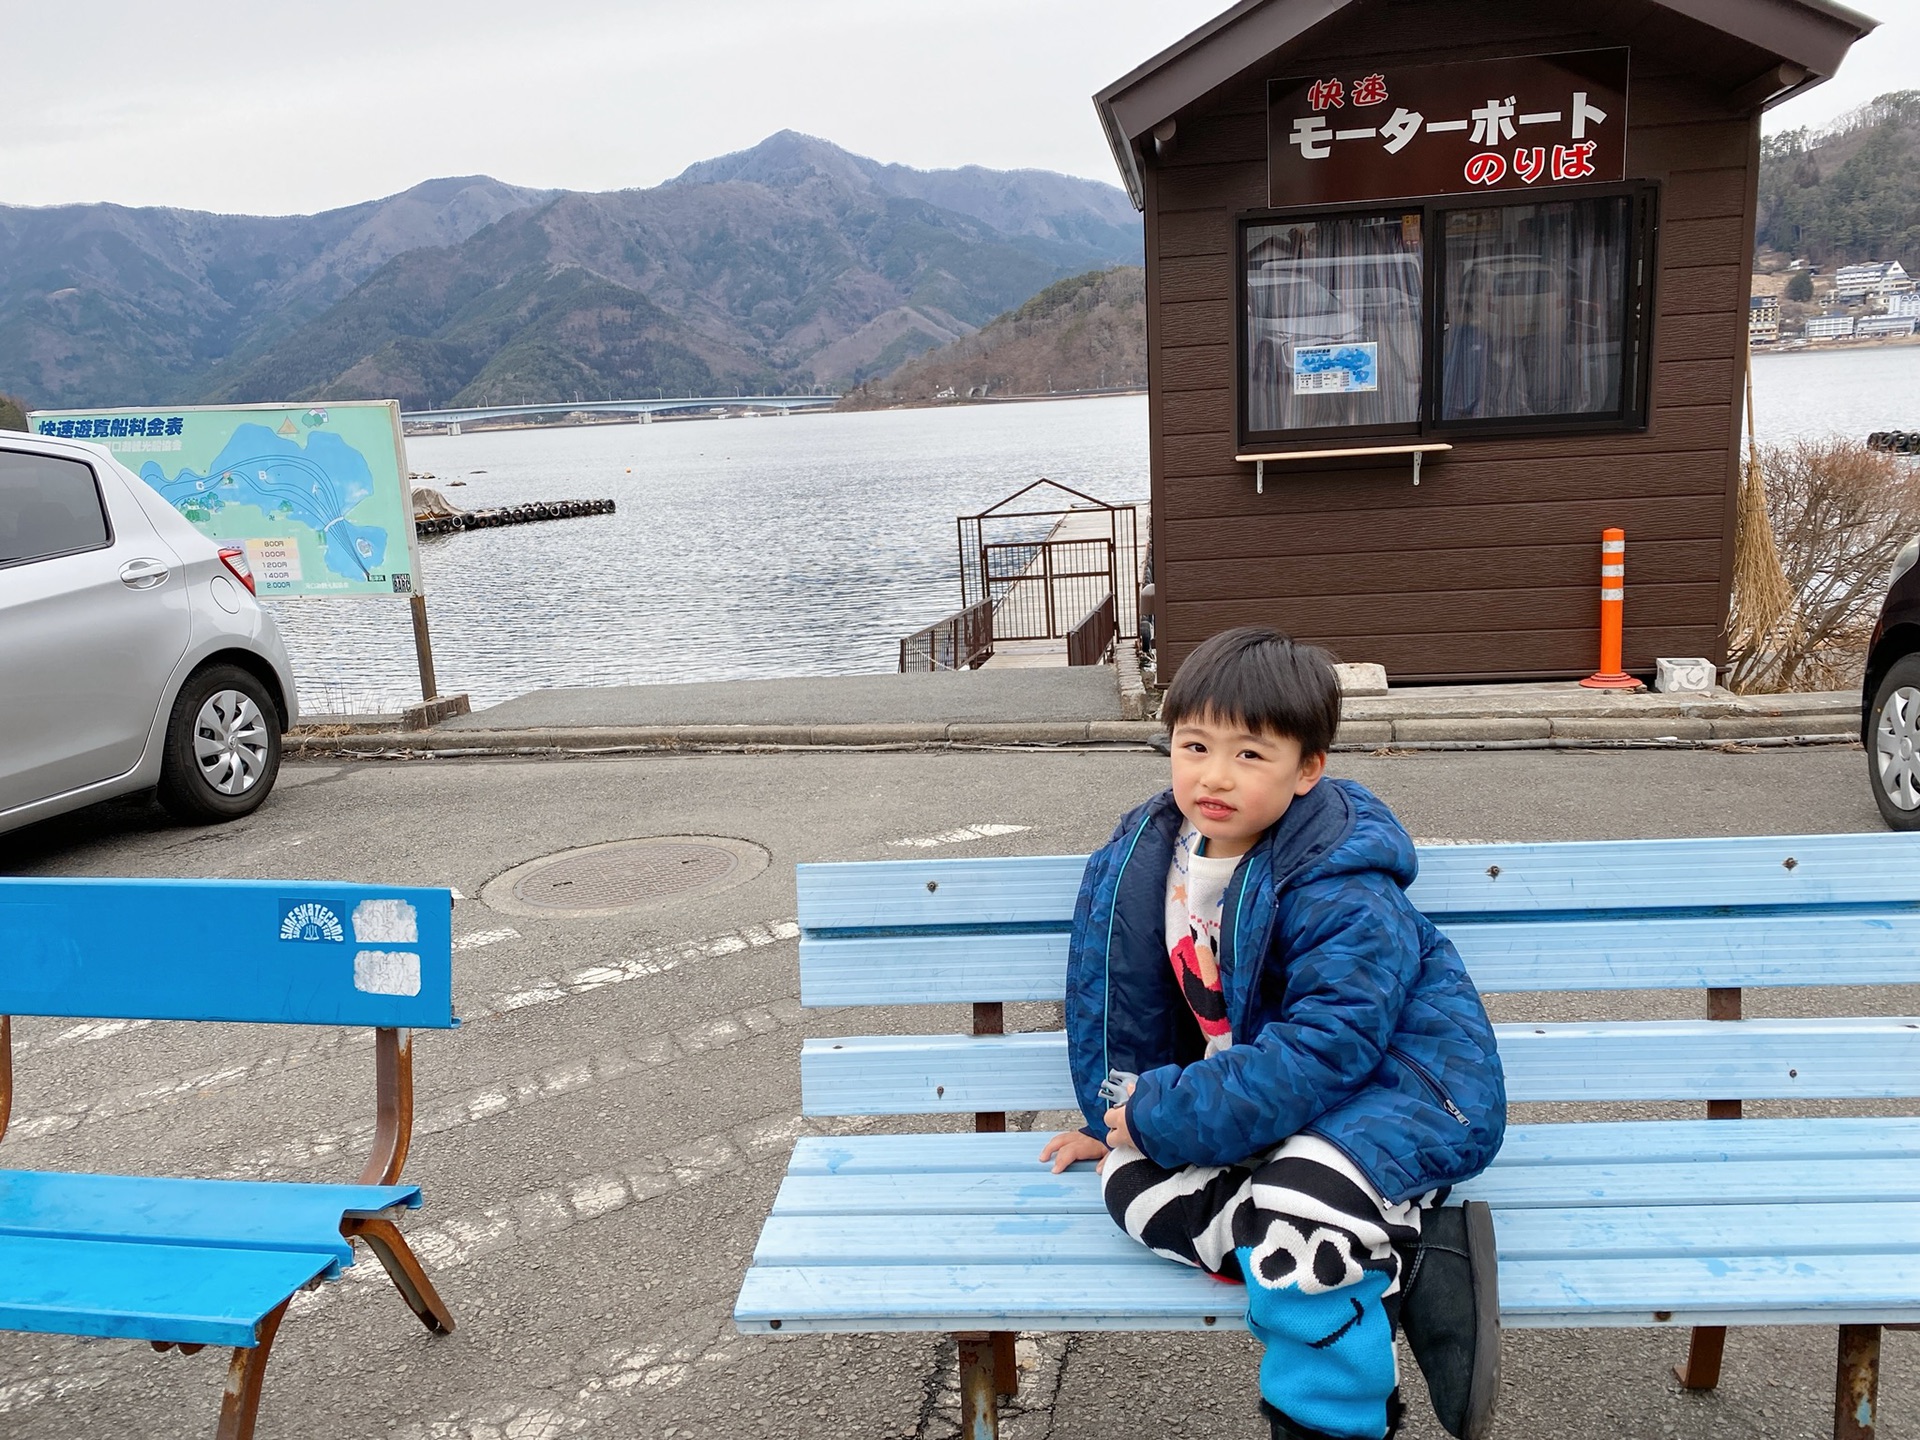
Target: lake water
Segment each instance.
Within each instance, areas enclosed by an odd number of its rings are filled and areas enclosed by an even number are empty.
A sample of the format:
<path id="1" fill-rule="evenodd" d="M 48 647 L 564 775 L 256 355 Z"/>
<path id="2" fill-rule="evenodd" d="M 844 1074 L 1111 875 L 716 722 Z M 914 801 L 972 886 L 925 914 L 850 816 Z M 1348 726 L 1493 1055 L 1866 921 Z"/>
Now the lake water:
<path id="1" fill-rule="evenodd" d="M 1114 503 L 1148 498 L 1146 400 L 1134 396 L 1064 402 L 493 432 L 409 440 L 408 463 L 465 509 L 557 498 L 614 498 L 617 513 L 420 539 L 436 669 L 441 693 L 468 692 L 477 708 L 538 688 L 895 671 L 901 637 L 959 608 L 956 515 L 979 512 L 1042 475 Z M 420 696 L 406 605 L 382 600 L 315 600 L 275 604 L 309 713 L 394 709 Z"/>
<path id="2" fill-rule="evenodd" d="M 410 440 L 409 462 L 468 509 L 546 498 L 615 498 L 617 514 L 424 538 L 421 544 L 440 690 L 469 692 L 477 707 L 542 687 L 893 671 L 900 637 L 958 608 L 956 515 L 977 512 L 1043 475 L 1112 502 L 1148 497 L 1146 399 L 1123 397 L 1066 402 L 483 433 Z M 1759 356 L 1755 368 L 1756 411 L 1762 440 L 1834 433 L 1860 438 L 1876 428 L 1920 429 L 1920 346 Z M 419 698 L 406 607 L 395 601 L 315 601 L 276 604 L 309 713 L 393 709 Z"/>

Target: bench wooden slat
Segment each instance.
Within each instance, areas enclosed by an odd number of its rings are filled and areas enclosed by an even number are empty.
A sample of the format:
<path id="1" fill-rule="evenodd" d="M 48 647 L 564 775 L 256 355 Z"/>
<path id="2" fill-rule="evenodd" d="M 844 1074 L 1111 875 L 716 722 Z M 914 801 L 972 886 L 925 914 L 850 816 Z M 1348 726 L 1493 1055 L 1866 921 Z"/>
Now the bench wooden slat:
<path id="1" fill-rule="evenodd" d="M 1421 872 L 1409 894 L 1432 917 L 1535 911 L 1581 913 L 1813 905 L 1920 904 L 1920 833 L 1865 834 L 1417 847 Z M 969 858 L 798 865 L 799 923 L 810 931 L 1063 923 L 1071 920 L 1085 856 Z"/>
<path id="2" fill-rule="evenodd" d="M 1495 1166 L 1621 1165 L 1742 1160 L 1844 1165 L 1863 1159 L 1920 1160 L 1920 1117 L 1878 1116 L 1717 1120 L 1581 1122 L 1510 1125 Z M 913 1135 L 805 1136 L 797 1142 L 787 1171 L 791 1175 L 921 1174 L 1008 1172 L 1032 1175 L 1045 1134 L 1030 1132 L 985 1133 L 945 1132 Z"/>
<path id="3" fill-rule="evenodd" d="M 1680 988 L 1920 984 L 1920 908 L 1878 906 L 1840 912 L 1667 917 L 1622 924 L 1612 919 L 1457 921 L 1445 926 L 1479 988 L 1486 993 Z M 1069 934 L 1064 928 L 1051 931 L 804 936 L 800 946 L 802 1004 L 836 1006 L 1059 1000 L 1064 994 Z"/>
<path id="4" fill-rule="evenodd" d="M 1746 1256 L 1788 1253 L 1920 1253 L 1920 1201 L 1883 1204 L 1839 1203 L 1502 1209 L 1495 1214 L 1501 1261 L 1676 1256 Z M 753 1256 L 755 1265 L 818 1266 L 857 1264 L 1040 1264 L 1165 1265 L 1166 1261 L 1124 1234 L 1105 1213 L 1054 1214 L 934 1213 L 884 1216 L 800 1215 L 777 1211 L 769 1218 Z"/>
<path id="5" fill-rule="evenodd" d="M 1864 1204 L 1920 1203 L 1920 1169 L 1909 1158 L 1857 1160 L 1841 1166 L 1784 1167 L 1773 1160 L 1534 1166 L 1497 1165 L 1453 1190 L 1456 1199 L 1482 1199 L 1497 1209 L 1716 1204 L 1751 1205 L 1858 1202 Z M 1089 1163 L 1057 1175 L 1035 1162 L 1030 1172 L 904 1172 L 826 1175 L 788 1174 L 778 1193 L 773 1213 L 786 1215 L 1029 1214 L 1105 1214 L 1097 1177 Z"/>
<path id="6" fill-rule="evenodd" d="M 327 1273 L 352 1263 L 352 1248 L 339 1232 L 343 1218 L 372 1216 L 399 1205 L 417 1208 L 421 1202 L 419 1186 L 367 1186 L 161 1178 L 44 1171 L 0 1170 L 0 1235 L 180 1244 L 218 1244 L 221 1248 L 309 1251 L 331 1257 Z"/>
<path id="7" fill-rule="evenodd" d="M 335 1264 L 332 1255 L 315 1251 L 239 1250 L 187 1244 L 116 1242 L 0 1234 L 0 1329 L 178 1343 L 252 1347 L 257 1323 L 303 1285 L 326 1273 Z"/>
<path id="8" fill-rule="evenodd" d="M 1819 1099 L 1899 1098 L 1920 1095 L 1920 1020 L 1871 1017 L 1799 1020 L 1594 1022 L 1496 1026 L 1510 1100 L 1515 1102 L 1683 1100 L 1725 1097 Z M 1062 1032 L 1031 1032 L 1004 1036 L 858 1036 L 804 1041 L 801 1060 L 803 1113 L 810 1115 L 924 1114 L 1076 1109 Z"/>
<path id="9" fill-rule="evenodd" d="M 755 1266 L 748 1271 L 734 1315 L 743 1331 L 818 1331 L 895 1331 L 1096 1330 L 1236 1328 L 1243 1323 L 1244 1291 L 1169 1261 L 1156 1267 L 1056 1264 Z M 1510 1328 L 1541 1328 L 1714 1324 L 1894 1324 L 1911 1317 L 1920 1287 L 1920 1255 L 1787 1254 L 1770 1257 L 1614 1259 L 1503 1262 L 1500 1273 L 1502 1321 Z"/>
<path id="10" fill-rule="evenodd" d="M 312 881 L 219 881 L 0 878 L 0 1014 L 47 1016 L 351 1025 L 399 1028 L 451 1028 L 451 896 L 445 888 L 371 886 Z"/>

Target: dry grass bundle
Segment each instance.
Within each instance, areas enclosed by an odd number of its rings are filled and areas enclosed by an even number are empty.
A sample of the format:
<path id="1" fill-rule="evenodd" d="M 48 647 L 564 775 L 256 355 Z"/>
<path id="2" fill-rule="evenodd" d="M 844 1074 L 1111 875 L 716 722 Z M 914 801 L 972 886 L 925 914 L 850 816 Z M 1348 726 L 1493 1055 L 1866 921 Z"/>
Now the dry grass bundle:
<path id="1" fill-rule="evenodd" d="M 1743 488 L 1742 505 L 1758 503 L 1743 492 L 1760 489 L 1790 603 L 1769 613 L 1780 597 L 1769 593 L 1763 545 L 1750 542 L 1736 558 L 1736 630 L 1730 649 L 1731 684 L 1743 692 L 1845 688 L 1860 683 L 1866 638 L 1881 599 L 1883 582 L 1896 552 L 1920 530 L 1920 473 L 1896 457 L 1868 449 L 1863 443 L 1835 438 L 1759 447 L 1759 487 L 1751 475 Z M 1753 589 L 1742 595 L 1742 579 Z"/>

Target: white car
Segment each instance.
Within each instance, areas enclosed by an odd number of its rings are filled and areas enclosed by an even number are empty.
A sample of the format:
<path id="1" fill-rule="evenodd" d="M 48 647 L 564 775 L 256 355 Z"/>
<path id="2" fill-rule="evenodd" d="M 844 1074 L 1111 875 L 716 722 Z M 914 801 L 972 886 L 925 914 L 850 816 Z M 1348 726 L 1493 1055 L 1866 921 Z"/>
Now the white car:
<path id="1" fill-rule="evenodd" d="M 274 620 L 256 602 L 243 547 L 211 542 L 103 447 L 0 430 L 0 833 L 121 794 L 154 789 L 171 814 L 193 824 L 229 820 L 251 813 L 267 797 L 278 772 L 281 733 L 296 720 L 295 680 Z"/>

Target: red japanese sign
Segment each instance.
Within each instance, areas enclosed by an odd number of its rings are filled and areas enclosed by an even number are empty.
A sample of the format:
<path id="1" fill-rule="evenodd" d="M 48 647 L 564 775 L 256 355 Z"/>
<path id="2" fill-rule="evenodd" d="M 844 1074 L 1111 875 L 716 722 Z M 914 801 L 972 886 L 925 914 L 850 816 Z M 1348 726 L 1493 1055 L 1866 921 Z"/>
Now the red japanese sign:
<path id="1" fill-rule="evenodd" d="M 1625 178 L 1629 50 L 1615 48 L 1536 56 L 1378 70 L 1364 65 L 1268 82 L 1269 201 L 1274 207 L 1510 189 Z"/>

